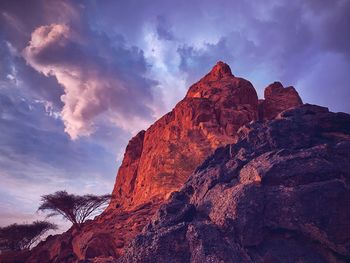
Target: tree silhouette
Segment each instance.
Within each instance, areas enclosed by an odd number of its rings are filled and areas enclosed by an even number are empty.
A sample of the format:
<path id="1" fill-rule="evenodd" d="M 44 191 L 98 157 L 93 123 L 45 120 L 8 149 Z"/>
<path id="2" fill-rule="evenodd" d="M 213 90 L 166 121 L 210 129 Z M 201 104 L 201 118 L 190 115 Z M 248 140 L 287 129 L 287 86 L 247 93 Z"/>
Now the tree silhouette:
<path id="1" fill-rule="evenodd" d="M 72 194 L 69 194 L 65 191 L 58 191 L 53 194 L 45 195 L 41 196 L 41 204 L 38 209 L 40 211 L 50 211 L 48 217 L 59 215 L 61 215 L 66 219 L 73 223 L 77 228 L 80 228 L 83 223 L 89 218 L 100 213 L 104 205 L 108 204 L 108 203 L 112 195 L 103 195 L 99 196 L 93 195 L 85 195 L 81 196 Z"/>
<path id="2" fill-rule="evenodd" d="M 0 251 L 18 251 L 28 249 L 35 243 L 39 240 L 41 236 L 49 230 L 53 230 L 58 229 L 56 225 L 46 221 L 36 221 L 30 224 L 12 224 L 8 226 L 0 228 Z"/>

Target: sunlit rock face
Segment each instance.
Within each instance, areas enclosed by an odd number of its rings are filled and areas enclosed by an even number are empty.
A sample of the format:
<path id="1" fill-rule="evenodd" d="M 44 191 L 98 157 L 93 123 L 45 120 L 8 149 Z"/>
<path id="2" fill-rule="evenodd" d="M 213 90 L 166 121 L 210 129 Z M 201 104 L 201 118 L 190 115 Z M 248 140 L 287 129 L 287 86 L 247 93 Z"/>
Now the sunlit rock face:
<path id="1" fill-rule="evenodd" d="M 159 210 L 154 218 L 135 239 L 125 253 L 117 262 L 121 263 L 172 262 L 225 262 L 229 263 L 244 262 L 291 262 L 349 262 L 350 256 L 350 131 L 350 115 L 343 113 L 330 113 L 327 108 L 311 105 L 304 105 L 283 112 L 271 121 L 249 123 L 239 130 L 237 143 L 219 148 L 190 177 L 180 191 L 172 193 L 171 197 Z"/>
<path id="2" fill-rule="evenodd" d="M 258 99 L 256 91 L 249 81 L 234 76 L 229 66 L 222 62 L 218 62 L 208 74 L 190 87 L 184 99 L 177 104 L 173 110 L 162 117 L 146 130 L 140 132 L 130 140 L 125 152 L 123 161 L 117 176 L 113 192 L 113 197 L 106 211 L 100 216 L 84 225 L 80 231 L 70 230 L 62 236 L 52 237 L 49 242 L 44 242 L 34 249 L 28 262 L 35 262 L 40 255 L 46 255 L 48 261 L 41 262 L 59 262 L 59 255 L 68 255 L 70 262 L 95 258 L 104 259 L 120 257 L 133 238 L 138 234 L 173 191 L 179 190 L 199 165 L 219 147 L 235 143 L 238 139 L 238 131 L 242 126 L 259 119 L 260 112 L 264 112 L 264 104 L 258 105 Z M 286 109 L 300 104 L 301 100 L 283 103 L 283 98 L 288 100 L 288 96 L 278 97 L 278 107 L 273 108 L 273 115 Z M 272 98 L 276 97 L 274 92 Z"/>
<path id="3" fill-rule="evenodd" d="M 280 82 L 275 82 L 266 87 L 264 94 L 264 100 L 259 100 L 259 119 L 269 120 L 274 118 L 281 112 L 287 109 L 295 107 L 303 104 L 302 101 L 294 87 L 288 87 L 284 88 Z"/>
<path id="4" fill-rule="evenodd" d="M 198 82 L 191 86 L 185 98 L 177 104 L 173 110 L 154 123 L 146 132 L 142 132 L 132 139 L 127 147 L 123 162 L 118 173 L 113 194 L 113 199 L 108 210 L 121 207 L 125 209 L 131 209 L 152 199 L 165 199 L 173 191 L 179 189 L 188 177 L 201 162 L 218 147 L 234 142 L 237 138 L 237 130 L 243 125 L 257 119 L 258 99 L 255 89 L 249 81 L 233 76 L 228 65 L 219 61 L 208 74 Z"/>

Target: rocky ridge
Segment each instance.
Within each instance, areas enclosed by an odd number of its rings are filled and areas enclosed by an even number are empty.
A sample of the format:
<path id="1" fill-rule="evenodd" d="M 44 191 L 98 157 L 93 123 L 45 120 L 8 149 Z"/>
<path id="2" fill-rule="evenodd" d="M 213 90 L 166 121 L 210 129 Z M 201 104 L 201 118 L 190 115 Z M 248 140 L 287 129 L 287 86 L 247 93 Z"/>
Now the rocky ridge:
<path id="1" fill-rule="evenodd" d="M 86 222 L 80 232 L 72 229 L 62 235 L 52 237 L 34 249 L 28 262 L 37 262 L 38 257 L 44 262 L 62 262 L 63 255 L 66 262 L 77 262 L 81 260 L 105 257 L 118 258 L 123 254 L 124 248 L 138 234 L 164 201 L 168 199 L 170 193 L 181 188 L 188 178 L 202 162 L 218 148 L 230 144 L 234 144 L 238 138 L 238 131 L 241 127 L 254 121 L 272 118 L 282 111 L 303 104 L 295 88 L 285 88 L 280 84 L 273 83 L 265 94 L 265 100 L 258 101 L 256 91 L 249 81 L 234 76 L 229 66 L 222 62 L 218 62 L 209 73 L 196 83 L 191 86 L 184 99 L 178 103 L 172 111 L 166 114 L 145 131 L 142 131 L 130 140 L 125 152 L 123 161 L 117 176 L 111 203 L 103 214 L 94 220 Z"/>
<path id="2" fill-rule="evenodd" d="M 173 192 L 168 202 L 162 205 L 152 222 L 145 227 L 141 235 L 137 236 L 118 263 L 134 262 L 156 262 L 160 263 L 183 262 L 291 262 L 350 262 L 350 115 L 343 113 L 330 113 L 327 108 L 311 105 L 304 105 L 281 113 L 274 120 L 253 122 L 242 127 L 238 133 L 239 138 L 237 143 L 218 148 L 196 171 L 189 179 L 180 191 Z"/>

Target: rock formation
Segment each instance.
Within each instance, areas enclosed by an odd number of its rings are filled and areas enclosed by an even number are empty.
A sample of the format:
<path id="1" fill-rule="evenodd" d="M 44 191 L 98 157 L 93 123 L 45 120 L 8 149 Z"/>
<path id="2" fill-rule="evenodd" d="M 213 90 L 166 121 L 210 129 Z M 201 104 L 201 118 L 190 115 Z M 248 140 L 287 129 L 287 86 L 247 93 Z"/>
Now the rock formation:
<path id="1" fill-rule="evenodd" d="M 259 100 L 259 119 L 269 120 L 274 118 L 281 112 L 287 109 L 302 105 L 302 101 L 294 87 L 290 87 L 284 88 L 280 82 L 274 82 L 267 87 L 264 92 L 264 100 Z"/>
<path id="2" fill-rule="evenodd" d="M 119 170 L 113 192 L 113 198 L 108 210 L 121 207 L 125 209 L 133 209 L 134 207 L 154 199 L 164 200 L 172 191 L 179 189 L 198 165 L 219 146 L 234 142 L 236 138 L 236 132 L 243 125 L 257 119 L 258 98 L 255 90 L 250 82 L 241 78 L 234 77 L 228 65 L 219 61 L 210 72 L 198 82 L 191 86 L 185 98 L 175 106 L 173 110 L 154 123 L 146 132 L 142 131 L 130 141 L 125 154 L 123 162 Z"/>
<path id="3" fill-rule="evenodd" d="M 84 224 L 81 231 L 71 229 L 63 235 L 54 236 L 34 249 L 28 262 L 37 262 L 37 258 L 41 258 L 43 262 L 60 262 L 61 255 L 67 255 L 66 262 L 76 262 L 80 260 L 98 257 L 106 257 L 118 258 L 123 254 L 124 248 L 140 231 L 173 191 L 179 190 L 199 165 L 218 148 L 237 141 L 239 128 L 253 121 L 272 118 L 281 111 L 300 105 L 301 101 L 294 88 L 285 88 L 281 85 L 272 84 L 267 89 L 265 96 L 265 101 L 258 102 L 256 91 L 249 81 L 234 76 L 229 66 L 222 62 L 218 62 L 208 74 L 190 87 L 184 99 L 177 104 L 173 110 L 162 117 L 146 130 L 139 133 L 131 139 L 126 149 L 123 161 L 117 176 L 111 203 L 103 214 L 97 218 Z"/>
<path id="4" fill-rule="evenodd" d="M 178 262 L 218 262 L 292 262 L 350 262 L 350 115 L 343 113 L 330 113 L 327 108 L 310 105 L 306 105 L 282 112 L 276 119 L 266 122 L 255 122 L 242 127 L 238 133 L 239 139 L 237 143 L 221 147 L 197 169 L 180 191 L 172 193 L 169 201 L 161 206 L 154 219 L 132 243 L 123 257 L 118 260 L 119 263 Z"/>

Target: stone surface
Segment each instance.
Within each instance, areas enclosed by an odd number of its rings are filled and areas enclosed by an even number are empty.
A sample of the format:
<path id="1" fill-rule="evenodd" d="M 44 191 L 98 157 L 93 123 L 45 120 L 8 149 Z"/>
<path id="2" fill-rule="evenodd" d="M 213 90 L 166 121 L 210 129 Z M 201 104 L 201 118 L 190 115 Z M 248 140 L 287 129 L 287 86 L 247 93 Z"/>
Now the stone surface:
<path id="1" fill-rule="evenodd" d="M 152 199 L 159 199 L 164 200 L 172 191 L 177 190 L 200 163 L 218 147 L 236 141 L 236 131 L 243 125 L 257 119 L 257 113 L 258 101 L 256 91 L 250 82 L 241 78 L 234 77 L 228 65 L 219 61 L 208 74 L 198 82 L 191 86 L 185 98 L 175 106 L 173 110 L 154 123 L 146 132 L 142 132 L 130 141 L 126 151 L 122 165 L 119 170 L 113 192 L 113 199 L 108 209 L 113 209 L 121 207 L 125 209 L 131 209 Z"/>
<path id="2" fill-rule="evenodd" d="M 78 262 L 82 260 L 92 260 L 96 257 L 101 258 L 117 258 L 122 254 L 124 246 L 138 234 L 160 205 L 159 203 L 148 202 L 130 211 L 119 210 L 106 212 L 104 215 L 92 220 L 87 221 L 79 231 L 72 228 L 62 234 L 49 237 L 45 242 L 41 242 L 38 246 L 33 249 L 29 258 L 26 262 L 30 263 L 43 262 L 53 262 L 57 263 L 62 262 Z M 103 263 L 102 259 L 98 261 Z"/>
<path id="3" fill-rule="evenodd" d="M 255 89 L 249 81 L 234 76 L 229 66 L 222 62 L 218 62 L 208 74 L 190 87 L 184 99 L 177 104 L 173 110 L 162 117 L 146 130 L 139 133 L 131 139 L 126 149 L 123 161 L 118 173 L 114 187 L 112 200 L 104 213 L 94 220 L 85 223 L 81 231 L 70 230 L 64 234 L 55 236 L 35 248 L 28 262 L 35 262 L 40 255 L 45 255 L 52 262 L 60 262 L 58 255 L 70 255 L 73 261 L 86 260 L 103 262 L 104 259 L 117 258 L 123 254 L 124 249 L 141 230 L 172 192 L 180 189 L 189 177 L 201 163 L 219 147 L 235 143 L 238 138 L 238 130 L 244 125 L 256 120 L 266 111 L 276 114 L 286 108 L 282 105 L 294 106 L 298 105 L 302 102 L 295 100 L 291 103 L 287 100 L 293 96 L 288 96 L 290 88 L 283 88 L 282 92 L 273 92 L 267 96 L 269 110 L 264 109 L 264 103 L 260 101 L 258 107 L 258 99 Z M 193 234 L 203 228 L 210 232 L 217 232 L 218 228 L 205 225 L 199 225 L 193 228 Z M 190 219 L 193 207 L 189 206 L 180 211 L 179 216 L 180 221 L 183 214 Z M 225 251 L 230 248 L 223 244 L 220 250 Z M 181 228 L 172 229 L 181 236 Z M 273 108 L 273 100 L 279 105 Z M 195 246 L 197 240 L 190 244 Z M 238 252 L 237 258 L 243 256 Z M 180 241 L 179 248 L 184 245 Z M 205 242 L 199 246 L 206 246 Z"/>
<path id="4" fill-rule="evenodd" d="M 125 152 L 123 161 L 117 176 L 110 204 L 104 213 L 96 219 L 85 224 L 80 232 L 69 230 L 66 235 L 69 239 L 69 250 L 76 260 L 81 260 L 96 257 L 118 257 L 123 253 L 123 249 L 142 228 L 159 207 L 162 202 L 168 198 L 170 193 L 180 188 L 199 164 L 219 147 L 237 141 L 237 130 L 243 125 L 258 119 L 258 99 L 255 89 L 249 81 L 234 76 L 229 66 L 222 62 L 218 62 L 208 74 L 190 87 L 184 99 L 178 103 L 172 111 L 166 114 L 145 131 L 142 131 L 130 140 Z M 60 249 L 62 241 L 62 236 L 51 237 L 53 241 L 42 244 L 32 253 L 31 262 L 35 262 L 37 256 L 51 250 L 49 258 L 55 263 L 56 254 L 62 254 Z"/>
<path id="5" fill-rule="evenodd" d="M 131 244 L 124 255 L 116 262 L 292 262 L 350 262 L 350 115 L 342 113 L 330 113 L 327 108 L 310 105 L 305 105 L 279 114 L 275 120 L 264 122 L 258 121 L 242 127 L 239 132 L 238 143 L 219 148 L 203 163 L 189 179 L 180 191 L 172 193 L 168 202 L 163 204 L 153 220 Z"/>
<path id="6" fill-rule="evenodd" d="M 24 262 L 34 263 L 38 262 L 42 263 L 61 262 L 73 263 L 78 261 L 78 256 L 73 252 L 72 241 L 74 234 L 75 234 L 73 229 L 71 229 L 66 232 L 62 234 L 53 236 L 49 236 L 47 239 L 31 250 L 31 254 L 29 258 Z"/>
<path id="7" fill-rule="evenodd" d="M 294 87 L 285 87 L 279 82 L 275 82 L 266 87 L 264 94 L 264 100 L 259 100 L 259 119 L 263 119 L 268 120 L 275 118 L 279 113 L 283 111 L 303 104 L 302 101 Z"/>

